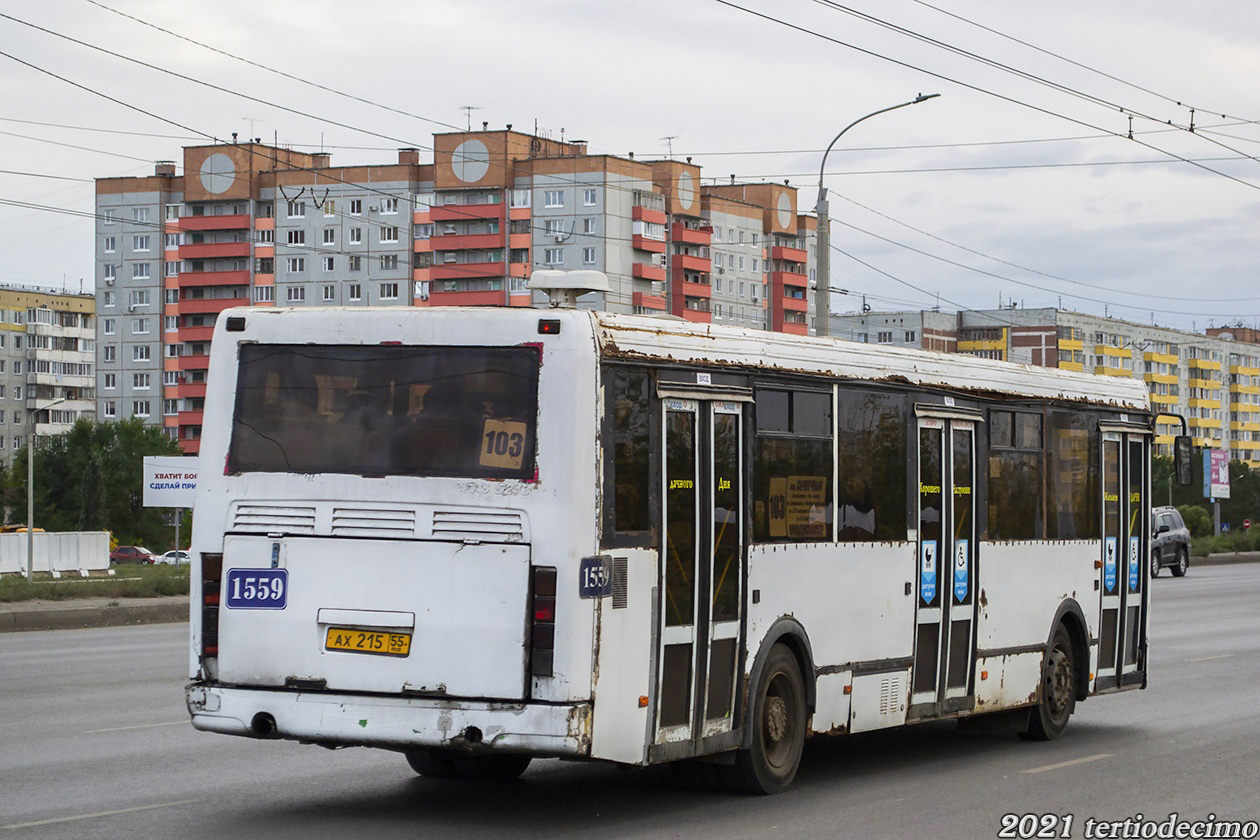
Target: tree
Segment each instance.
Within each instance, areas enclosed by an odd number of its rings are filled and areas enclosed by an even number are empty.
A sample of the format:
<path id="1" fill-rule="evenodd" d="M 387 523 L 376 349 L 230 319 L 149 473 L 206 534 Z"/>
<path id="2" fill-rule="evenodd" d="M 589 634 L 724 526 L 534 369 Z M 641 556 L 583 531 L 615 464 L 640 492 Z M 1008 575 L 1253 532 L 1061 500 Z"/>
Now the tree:
<path id="1" fill-rule="evenodd" d="M 69 432 L 48 438 L 35 450 L 35 524 L 47 530 L 109 530 L 122 544 L 142 544 L 158 550 L 170 544 L 174 530 L 166 524 L 166 510 L 143 507 L 143 456 L 182 454 L 177 443 L 167 437 L 163 429 L 132 418 L 119 422 L 98 423 L 81 418 Z M 24 450 L 13 462 L 8 485 L 25 489 L 27 456 Z"/>

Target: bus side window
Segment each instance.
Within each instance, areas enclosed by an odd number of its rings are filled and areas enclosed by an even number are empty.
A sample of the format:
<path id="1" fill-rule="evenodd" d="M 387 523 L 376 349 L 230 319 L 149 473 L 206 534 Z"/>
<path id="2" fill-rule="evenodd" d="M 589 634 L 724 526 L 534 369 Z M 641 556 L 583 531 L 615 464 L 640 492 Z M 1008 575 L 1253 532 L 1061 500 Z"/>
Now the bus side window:
<path id="1" fill-rule="evenodd" d="M 606 378 L 606 404 L 605 431 L 608 444 L 605 451 L 605 461 L 608 472 L 605 483 L 605 542 L 615 535 L 648 535 L 651 530 L 651 418 L 650 377 L 645 370 L 609 369 Z M 630 540 L 638 545 L 642 540 Z"/>
<path id="2" fill-rule="evenodd" d="M 768 388 L 759 388 L 756 393 L 757 430 L 753 455 L 754 539 L 761 542 L 830 540 L 834 513 L 834 494 L 831 485 L 833 447 L 831 394 L 827 392 Z"/>
<path id="3" fill-rule="evenodd" d="M 1041 539 L 1043 534 L 1042 415 L 1028 412 L 1014 412 L 994 409 L 989 414 L 988 503 L 988 534 L 992 540 L 1022 540 Z"/>
<path id="4" fill-rule="evenodd" d="M 839 478 L 837 488 L 837 539 L 842 542 L 899 541 L 906 539 L 906 516 L 907 459 L 906 448 L 906 408 L 904 396 L 849 389 L 842 387 L 839 392 L 837 409 Z"/>

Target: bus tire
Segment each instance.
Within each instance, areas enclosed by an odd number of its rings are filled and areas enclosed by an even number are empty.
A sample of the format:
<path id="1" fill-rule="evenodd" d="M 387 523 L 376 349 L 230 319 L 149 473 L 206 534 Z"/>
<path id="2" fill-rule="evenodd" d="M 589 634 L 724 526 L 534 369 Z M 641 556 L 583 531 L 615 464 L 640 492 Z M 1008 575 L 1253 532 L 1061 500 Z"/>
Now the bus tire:
<path id="1" fill-rule="evenodd" d="M 1183 546 L 1178 548 L 1177 555 L 1177 561 L 1175 565 L 1171 567 L 1172 574 L 1176 577 L 1184 577 L 1188 570 L 1190 563 L 1189 553 L 1187 547 Z"/>
<path id="2" fill-rule="evenodd" d="M 751 748 L 736 753 L 734 764 L 719 766 L 723 783 L 733 792 L 761 795 L 777 794 L 787 789 L 796 775 L 802 754 L 806 727 L 805 687 L 798 662 L 787 646 L 776 644 L 768 654 L 752 696 L 748 724 L 753 728 Z"/>
<path id="3" fill-rule="evenodd" d="M 452 756 L 448 752 L 427 748 L 414 748 L 406 751 L 405 755 L 409 765 L 420 776 L 431 778 L 455 778 L 458 774 Z"/>
<path id="4" fill-rule="evenodd" d="M 1042 681 L 1040 702 L 1030 710 L 1027 730 L 1019 736 L 1026 740 L 1047 741 L 1059 739 L 1066 729 L 1076 701 L 1076 672 L 1072 639 L 1065 625 L 1059 623 L 1047 652 Z"/>
<path id="5" fill-rule="evenodd" d="M 532 756 L 525 754 L 506 753 L 484 755 L 458 756 L 453 759 L 454 768 L 460 778 L 477 781 L 510 781 L 516 779 L 523 774 L 532 761 Z"/>

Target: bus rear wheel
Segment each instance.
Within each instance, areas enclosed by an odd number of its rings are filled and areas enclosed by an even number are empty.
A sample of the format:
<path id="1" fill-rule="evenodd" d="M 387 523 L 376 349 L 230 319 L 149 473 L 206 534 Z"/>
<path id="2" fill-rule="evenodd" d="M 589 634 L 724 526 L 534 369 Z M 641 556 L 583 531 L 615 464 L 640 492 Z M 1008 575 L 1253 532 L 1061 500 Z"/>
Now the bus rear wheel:
<path id="1" fill-rule="evenodd" d="M 804 684 L 799 665 L 791 652 L 784 645 L 775 645 L 769 653 L 754 693 L 748 723 L 753 728 L 751 748 L 737 752 L 733 765 L 719 765 L 723 783 L 733 792 L 764 795 L 780 793 L 790 785 L 799 767 L 805 737 L 806 715 Z"/>
<path id="2" fill-rule="evenodd" d="M 1061 624 L 1057 628 L 1047 654 L 1043 673 L 1041 699 L 1039 703 L 1030 710 L 1028 728 L 1020 737 L 1026 740 L 1047 741 L 1058 739 L 1066 729 L 1075 705 L 1076 695 L 1076 676 L 1072 642 L 1066 627 Z"/>
<path id="3" fill-rule="evenodd" d="M 466 755 L 428 748 L 418 748 L 406 751 L 407 761 L 415 772 L 422 776 L 432 778 L 460 778 L 478 781 L 508 781 L 518 778 L 530 765 L 532 756 L 517 754 Z"/>
<path id="4" fill-rule="evenodd" d="M 458 775 L 451 755 L 443 751 L 426 748 L 416 748 L 405 751 L 405 755 L 409 765 L 418 775 L 431 778 L 453 778 Z"/>

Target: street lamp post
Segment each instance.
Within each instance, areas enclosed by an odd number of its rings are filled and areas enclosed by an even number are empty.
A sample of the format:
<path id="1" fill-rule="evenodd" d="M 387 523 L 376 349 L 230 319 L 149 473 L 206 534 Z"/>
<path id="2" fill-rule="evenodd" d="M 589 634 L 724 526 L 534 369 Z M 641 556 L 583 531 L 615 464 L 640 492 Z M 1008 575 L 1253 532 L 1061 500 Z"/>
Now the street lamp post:
<path id="1" fill-rule="evenodd" d="M 827 157 L 838 140 L 850 129 L 869 118 L 910 105 L 914 105 L 939 96 L 939 94 L 919 94 L 915 99 L 875 111 L 852 122 L 837 134 L 828 146 L 823 156 L 821 165 L 816 210 L 818 218 L 817 248 L 818 254 L 816 263 L 818 276 L 815 305 L 816 335 L 825 336 L 829 334 L 830 303 L 830 259 L 828 203 L 826 199 L 826 189 L 823 183 Z"/>
<path id="2" fill-rule="evenodd" d="M 33 409 L 31 413 L 31 428 L 27 443 L 27 487 L 28 503 L 26 528 L 27 532 L 27 558 L 26 579 L 28 583 L 33 581 L 33 566 L 34 554 L 33 550 L 34 516 L 34 453 L 38 412 L 46 411 L 57 405 L 66 402 L 69 398 L 61 398 L 54 401 L 45 406 Z"/>

